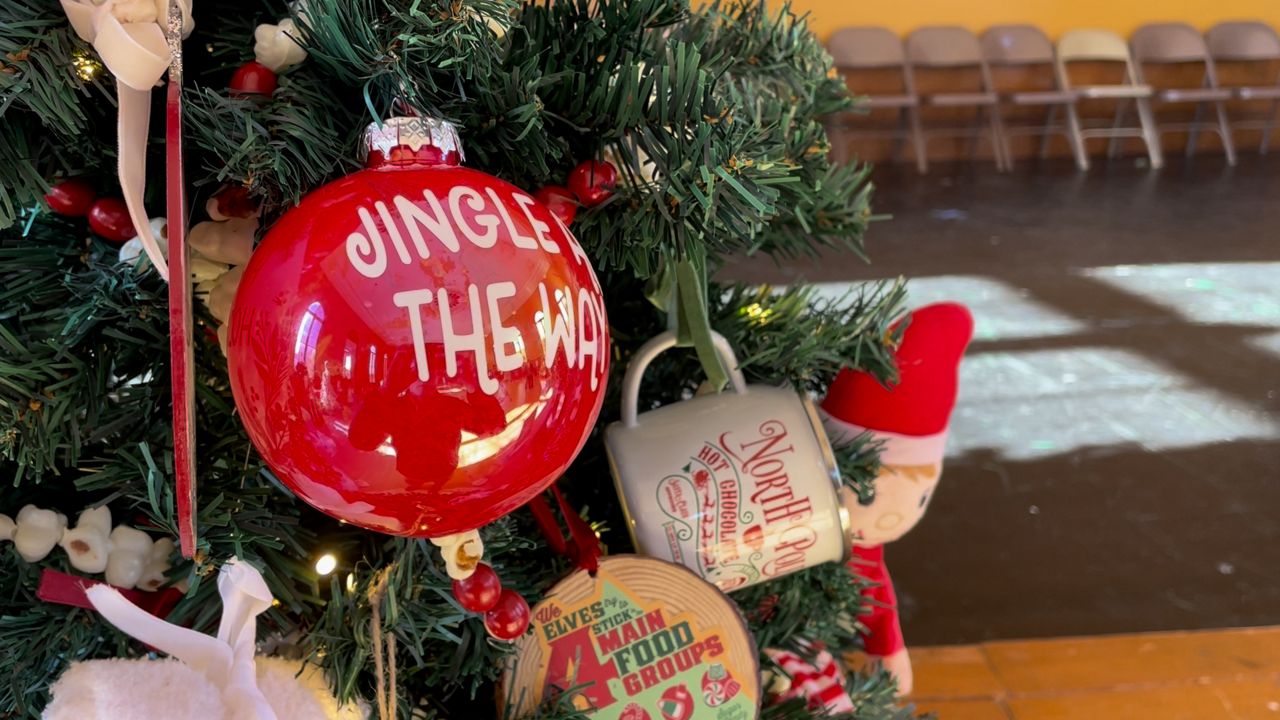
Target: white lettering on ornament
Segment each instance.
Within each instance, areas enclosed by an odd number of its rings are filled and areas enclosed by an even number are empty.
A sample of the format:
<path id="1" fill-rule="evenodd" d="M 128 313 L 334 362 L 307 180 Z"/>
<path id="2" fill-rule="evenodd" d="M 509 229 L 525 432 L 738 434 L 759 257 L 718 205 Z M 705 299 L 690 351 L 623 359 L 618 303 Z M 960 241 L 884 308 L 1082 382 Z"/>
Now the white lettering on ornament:
<path id="1" fill-rule="evenodd" d="M 605 310 L 599 285 L 592 274 L 592 284 L 576 291 L 539 282 L 537 291 L 542 311 L 534 314 L 533 326 L 524 329 L 506 324 L 506 306 L 525 307 L 520 288 L 511 280 L 484 285 L 468 284 L 463 292 L 450 293 L 445 288 L 422 288 L 396 292 L 392 301 L 407 312 L 419 380 L 426 381 L 432 376 L 428 346 L 437 343 L 442 351 L 446 377 L 456 377 L 466 359 L 474 362 L 480 391 L 493 395 L 501 387 L 496 375 L 519 369 L 526 362 L 527 335 L 536 332 L 545 365 L 550 369 L 561 355 L 567 367 L 586 372 L 592 391 L 598 388 L 604 374 Z M 386 272 L 391 261 L 407 265 L 430 258 L 433 251 L 460 252 L 464 242 L 482 250 L 496 247 L 503 227 L 510 244 L 519 249 L 571 255 L 578 265 L 590 267 L 586 254 L 566 226 L 552 213 L 541 213 L 552 222 L 535 217 L 536 200 L 521 191 L 509 192 L 510 201 L 519 207 L 526 221 L 517 225 L 508 206 L 494 187 L 481 191 L 462 185 L 453 187 L 443 199 L 428 189 L 422 190 L 423 206 L 403 195 L 356 210 L 363 231 L 352 232 L 346 240 L 346 254 L 353 268 L 366 278 L 377 279 Z M 430 344 L 422 308 L 435 304 L 438 320 Z M 557 229 L 567 251 L 553 240 Z"/>

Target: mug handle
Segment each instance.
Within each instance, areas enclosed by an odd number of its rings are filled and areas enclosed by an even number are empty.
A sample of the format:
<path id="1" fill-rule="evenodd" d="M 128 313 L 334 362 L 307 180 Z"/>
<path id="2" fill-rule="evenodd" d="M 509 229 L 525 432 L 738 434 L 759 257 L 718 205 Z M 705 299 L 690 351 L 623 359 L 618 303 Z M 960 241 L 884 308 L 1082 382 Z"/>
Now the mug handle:
<path id="1" fill-rule="evenodd" d="M 625 427 L 635 427 L 637 423 L 637 412 L 638 396 L 643 373 L 651 362 L 662 352 L 676 346 L 677 338 L 675 331 L 667 331 L 656 336 L 643 345 L 633 358 L 625 374 L 622 395 L 622 421 Z M 730 381 L 737 394 L 747 394 L 747 386 L 733 351 L 727 340 L 720 334 L 712 331 L 711 335 L 716 351 L 721 359 L 730 370 Z"/>

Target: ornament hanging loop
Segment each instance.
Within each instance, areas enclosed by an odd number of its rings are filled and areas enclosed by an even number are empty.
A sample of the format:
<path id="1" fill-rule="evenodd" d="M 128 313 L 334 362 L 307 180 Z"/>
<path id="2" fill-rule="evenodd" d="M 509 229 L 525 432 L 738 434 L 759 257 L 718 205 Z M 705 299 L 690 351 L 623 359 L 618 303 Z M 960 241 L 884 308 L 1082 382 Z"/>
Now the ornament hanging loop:
<path id="1" fill-rule="evenodd" d="M 568 558 L 579 568 L 585 570 L 594 577 L 597 571 L 602 553 L 599 540 L 594 531 L 569 504 L 557 485 L 552 485 L 551 490 L 568 527 L 570 538 L 566 540 L 544 495 L 540 495 L 530 502 L 529 507 L 542 533 L 552 549 Z"/>

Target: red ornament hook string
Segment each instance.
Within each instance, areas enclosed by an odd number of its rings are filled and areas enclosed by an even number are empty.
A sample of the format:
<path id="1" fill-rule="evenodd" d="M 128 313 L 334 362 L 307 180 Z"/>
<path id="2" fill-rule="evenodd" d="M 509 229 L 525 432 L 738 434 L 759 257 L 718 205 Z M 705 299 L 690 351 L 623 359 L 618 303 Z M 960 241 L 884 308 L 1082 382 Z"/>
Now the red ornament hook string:
<path id="1" fill-rule="evenodd" d="M 599 541 L 591 527 L 568 503 L 558 486 L 552 484 L 551 491 L 555 497 L 569 530 L 569 537 L 567 541 L 544 495 L 540 495 L 530 502 L 529 507 L 542 533 L 553 550 L 567 557 L 576 565 L 594 575 L 598 569 L 599 559 L 602 554 Z"/>

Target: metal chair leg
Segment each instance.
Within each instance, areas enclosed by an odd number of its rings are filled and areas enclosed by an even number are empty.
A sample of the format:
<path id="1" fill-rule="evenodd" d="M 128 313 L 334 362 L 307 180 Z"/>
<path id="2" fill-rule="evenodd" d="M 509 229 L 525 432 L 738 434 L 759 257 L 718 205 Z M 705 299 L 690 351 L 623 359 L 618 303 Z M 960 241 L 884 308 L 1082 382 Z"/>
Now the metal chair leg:
<path id="1" fill-rule="evenodd" d="M 1204 103 L 1197 101 L 1188 134 L 1185 150 L 1185 156 L 1189 161 L 1195 154 L 1197 149 L 1200 131 L 1200 127 L 1203 119 L 1203 113 Z"/>
<path id="2" fill-rule="evenodd" d="M 1115 159 L 1119 154 L 1121 136 L 1116 132 L 1121 126 L 1121 122 L 1125 117 L 1128 107 L 1128 99 L 1122 99 L 1118 101 L 1113 121 L 1112 130 L 1108 144 L 1107 155 L 1108 159 Z"/>
<path id="3" fill-rule="evenodd" d="M 1280 100 L 1273 101 L 1271 109 L 1264 124 L 1259 149 L 1259 154 L 1264 156 L 1268 152 L 1278 113 L 1280 113 Z"/>
<path id="4" fill-rule="evenodd" d="M 1149 100 L 1145 98 L 1138 98 L 1136 102 L 1143 137 L 1146 143 L 1151 164 L 1154 169 L 1161 169 L 1164 165 L 1163 155 L 1160 143 L 1160 135 L 1156 127 Z"/>
<path id="5" fill-rule="evenodd" d="M 1215 103 L 1218 117 L 1219 127 L 1219 134 L 1221 135 L 1224 152 L 1228 165 L 1234 167 L 1237 161 L 1235 148 L 1231 125 L 1223 102 L 1219 101 Z"/>
<path id="6" fill-rule="evenodd" d="M 907 128 L 907 121 L 906 108 L 904 107 L 899 109 L 898 128 L 893 138 L 893 143 L 891 151 L 891 158 L 896 162 L 901 156 L 903 147 L 908 133 Z"/>
<path id="7" fill-rule="evenodd" d="M 997 159 L 997 171 L 1012 172 L 1012 158 L 1002 116 L 998 105 L 991 105 L 989 109 L 989 126 L 993 148 L 993 153 Z"/>
<path id="8" fill-rule="evenodd" d="M 918 107 L 909 107 L 908 112 L 911 129 L 911 138 L 918 172 L 923 175 L 928 173 L 928 162 L 926 148 L 926 142 L 921 125 Z"/>
<path id="9" fill-rule="evenodd" d="M 1090 164 L 1077 110 L 1074 103 L 1066 106 L 1066 111 L 1068 126 L 1068 139 L 1073 151 L 1078 169 L 1082 171 L 1088 171 Z"/>
<path id="10" fill-rule="evenodd" d="M 967 132 L 964 137 L 966 148 L 965 153 L 968 161 L 971 165 L 976 157 L 978 141 L 981 127 L 984 123 L 984 118 L 985 108 L 977 105 L 974 109 L 974 114 L 969 121 Z"/>
<path id="11" fill-rule="evenodd" d="M 1038 152 L 1038 156 L 1041 161 L 1047 158 L 1051 133 L 1051 129 L 1056 119 L 1058 109 L 1058 105 L 1049 105 L 1047 117 L 1041 137 Z"/>

